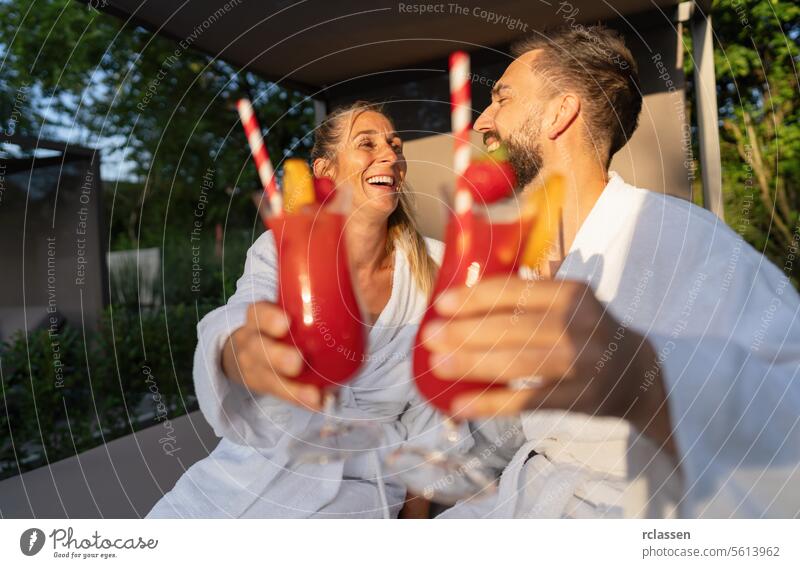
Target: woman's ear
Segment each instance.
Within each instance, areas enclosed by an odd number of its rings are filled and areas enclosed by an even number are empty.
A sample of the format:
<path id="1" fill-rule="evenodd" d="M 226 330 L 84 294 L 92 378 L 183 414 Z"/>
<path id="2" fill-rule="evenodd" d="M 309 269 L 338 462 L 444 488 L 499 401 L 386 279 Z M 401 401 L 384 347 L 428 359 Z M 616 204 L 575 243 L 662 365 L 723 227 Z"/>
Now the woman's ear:
<path id="1" fill-rule="evenodd" d="M 312 165 L 314 177 L 320 178 L 323 177 L 328 177 L 333 178 L 334 176 L 333 168 L 330 160 L 323 158 L 317 158 Z"/>

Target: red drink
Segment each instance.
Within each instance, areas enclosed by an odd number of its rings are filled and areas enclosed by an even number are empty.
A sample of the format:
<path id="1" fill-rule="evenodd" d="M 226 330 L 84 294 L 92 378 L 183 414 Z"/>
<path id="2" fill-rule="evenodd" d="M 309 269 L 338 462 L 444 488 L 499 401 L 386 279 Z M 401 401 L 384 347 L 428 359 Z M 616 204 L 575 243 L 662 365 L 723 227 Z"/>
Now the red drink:
<path id="1" fill-rule="evenodd" d="M 309 206 L 296 213 L 279 215 L 268 220 L 268 224 L 274 233 L 278 258 L 278 303 L 290 317 L 291 323 L 289 332 L 283 341 L 296 346 L 303 355 L 305 363 L 303 371 L 295 380 L 324 389 L 334 388 L 351 380 L 360 367 L 365 353 L 364 329 L 349 272 L 343 232 L 345 219 L 343 215 L 327 212 L 316 206 Z"/>
<path id="2" fill-rule="evenodd" d="M 413 352 L 413 364 L 417 387 L 430 403 L 445 413 L 449 413 L 452 400 L 464 393 L 504 387 L 503 383 L 489 384 L 460 379 L 456 381 L 439 379 L 431 371 L 430 352 L 421 345 L 421 334 L 428 321 L 438 316 L 432 301 L 447 289 L 465 285 L 470 287 L 483 278 L 496 275 L 509 275 L 516 272 L 519 266 L 522 248 L 527 238 L 531 223 L 531 217 L 520 218 L 506 223 L 490 223 L 487 219 L 468 211 L 463 217 L 452 216 L 447 227 L 444 258 L 438 275 L 431 302 L 420 324 Z"/>

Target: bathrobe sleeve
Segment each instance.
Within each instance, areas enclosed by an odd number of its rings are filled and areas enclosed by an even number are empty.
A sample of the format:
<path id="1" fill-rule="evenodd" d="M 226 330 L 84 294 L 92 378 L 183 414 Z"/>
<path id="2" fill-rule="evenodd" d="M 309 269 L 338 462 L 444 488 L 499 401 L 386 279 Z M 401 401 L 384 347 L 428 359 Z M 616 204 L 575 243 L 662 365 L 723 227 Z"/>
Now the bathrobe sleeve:
<path id="1" fill-rule="evenodd" d="M 225 305 L 214 310 L 205 316 L 197 325 L 198 341 L 194 359 L 194 383 L 201 411 L 218 436 L 227 438 L 235 443 L 257 447 L 274 447 L 289 428 L 294 432 L 310 419 L 311 413 L 271 396 L 252 392 L 247 387 L 230 381 L 222 371 L 221 356 L 224 343 L 232 333 L 244 324 L 249 305 L 258 301 L 275 302 L 277 297 L 277 266 L 274 240 L 271 232 L 267 231 L 257 239 L 248 251 L 243 274 L 238 281 L 236 290 Z"/>
<path id="2" fill-rule="evenodd" d="M 688 517 L 794 517 L 800 510 L 800 495 L 796 492 L 800 482 L 800 415 L 797 410 L 800 406 L 800 352 L 797 345 L 776 356 L 758 352 L 736 343 L 713 337 L 658 339 L 656 344 L 669 353 L 661 364 L 686 495 L 681 515 Z"/>
<path id="3" fill-rule="evenodd" d="M 617 317 L 650 339 L 659 359 L 677 451 L 684 493 L 677 513 L 685 517 L 726 517 L 795 516 L 800 510 L 800 425 L 800 298 L 786 275 L 715 216 L 682 200 L 628 186 L 614 179 L 581 231 L 580 256 L 590 266 L 585 271 L 599 295 Z M 647 376 L 638 388 L 648 388 Z"/>
<path id="4" fill-rule="evenodd" d="M 800 509 L 800 378 L 800 297 L 782 271 L 744 246 L 735 266 L 736 278 L 731 278 L 731 253 L 711 254 L 707 261 L 704 295 L 710 304 L 689 320 L 687 328 L 677 327 L 673 333 L 648 334 L 660 362 L 685 490 L 681 515 L 687 517 L 795 517 Z"/>

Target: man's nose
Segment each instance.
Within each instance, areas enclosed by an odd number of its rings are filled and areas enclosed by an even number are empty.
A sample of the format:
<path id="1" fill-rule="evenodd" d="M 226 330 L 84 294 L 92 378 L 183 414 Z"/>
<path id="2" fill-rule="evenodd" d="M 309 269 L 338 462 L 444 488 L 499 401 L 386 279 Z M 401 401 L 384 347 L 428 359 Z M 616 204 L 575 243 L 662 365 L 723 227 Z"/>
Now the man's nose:
<path id="1" fill-rule="evenodd" d="M 474 123 L 473 128 L 475 131 L 483 133 L 494 130 L 493 114 L 490 110 L 492 106 L 487 107 Z"/>

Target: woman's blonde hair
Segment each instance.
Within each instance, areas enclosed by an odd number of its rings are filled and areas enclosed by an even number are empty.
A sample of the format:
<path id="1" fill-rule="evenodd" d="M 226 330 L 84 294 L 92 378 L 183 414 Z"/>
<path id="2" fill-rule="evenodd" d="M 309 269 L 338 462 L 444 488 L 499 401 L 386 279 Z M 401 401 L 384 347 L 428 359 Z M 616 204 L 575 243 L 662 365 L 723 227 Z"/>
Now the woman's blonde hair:
<path id="1" fill-rule="evenodd" d="M 394 244 L 398 242 L 409 263 L 416 284 L 425 295 L 430 294 L 434 283 L 437 266 L 428 253 L 426 244 L 416 225 L 413 217 L 414 205 L 413 196 L 405 184 L 400 188 L 398 206 L 388 218 L 387 254 L 394 252 Z M 329 114 L 316 130 L 314 145 L 311 152 L 312 163 L 318 159 L 324 159 L 333 164 L 344 140 L 347 138 L 357 117 L 365 112 L 377 112 L 393 122 L 383 109 L 381 105 L 364 101 L 357 101 L 345 107 L 339 108 Z"/>

